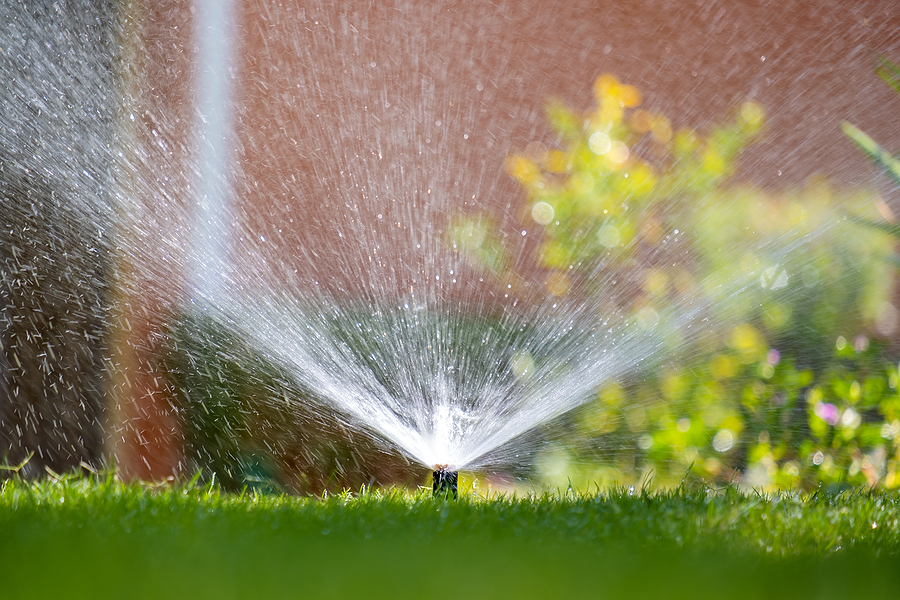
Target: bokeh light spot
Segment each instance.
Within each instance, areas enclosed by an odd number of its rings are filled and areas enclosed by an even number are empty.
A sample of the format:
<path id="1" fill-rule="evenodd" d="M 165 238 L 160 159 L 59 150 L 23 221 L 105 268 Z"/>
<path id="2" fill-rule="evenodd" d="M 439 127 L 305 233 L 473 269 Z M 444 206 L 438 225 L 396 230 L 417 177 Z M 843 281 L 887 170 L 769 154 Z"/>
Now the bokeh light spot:
<path id="1" fill-rule="evenodd" d="M 597 241 L 604 246 L 610 248 L 618 247 L 621 242 L 621 237 L 617 228 L 610 224 L 606 224 L 598 230 Z"/>
<path id="2" fill-rule="evenodd" d="M 741 114 L 741 119 L 749 126 L 753 128 L 757 128 L 761 125 L 765 115 L 765 111 L 759 103 L 752 101 L 742 103 L 740 114 Z"/>
<path id="3" fill-rule="evenodd" d="M 604 155 L 609 152 L 612 146 L 612 141 L 606 133 L 599 131 L 595 132 L 589 137 L 588 144 L 591 151 L 598 155 Z"/>
<path id="4" fill-rule="evenodd" d="M 517 379 L 523 379 L 531 376 L 534 371 L 534 362 L 530 353 L 526 351 L 519 351 L 513 355 L 510 365 L 512 371 Z"/>
<path id="5" fill-rule="evenodd" d="M 722 453 L 726 452 L 732 448 L 734 444 L 734 434 L 728 429 L 721 429 L 715 436 L 713 440 L 713 448 L 718 452 Z"/>
<path id="6" fill-rule="evenodd" d="M 629 149 L 627 145 L 620 141 L 613 141 L 607 154 L 607 158 L 615 165 L 621 165 L 625 163 L 629 155 Z"/>
<path id="7" fill-rule="evenodd" d="M 553 221 L 555 212 L 553 207 L 549 203 L 541 201 L 536 203 L 532 208 L 531 214 L 534 221 L 541 225 L 546 225 Z"/>
<path id="8" fill-rule="evenodd" d="M 778 267 L 770 267 L 764 271 L 760 278 L 760 283 L 763 288 L 768 289 L 775 290 L 783 288 L 787 286 L 789 281 L 789 277 L 785 269 Z"/>

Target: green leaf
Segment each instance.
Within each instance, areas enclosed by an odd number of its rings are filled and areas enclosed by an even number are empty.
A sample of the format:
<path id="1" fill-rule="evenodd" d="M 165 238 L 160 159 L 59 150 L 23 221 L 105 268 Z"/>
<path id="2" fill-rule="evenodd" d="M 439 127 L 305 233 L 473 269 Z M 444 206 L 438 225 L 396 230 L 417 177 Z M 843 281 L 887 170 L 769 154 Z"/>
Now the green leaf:
<path id="1" fill-rule="evenodd" d="M 448 241 L 454 249 L 462 253 L 475 264 L 495 274 L 503 273 L 507 268 L 510 259 L 507 252 L 494 233 L 496 228 L 491 220 L 482 216 L 461 217 L 451 226 L 448 236 Z"/>
<path id="2" fill-rule="evenodd" d="M 7 471 L 17 473 L 30 461 L 34 454 L 32 451 L 23 461 L 16 465 L 9 465 L 4 462 L 4 464 L 0 464 L 0 471 Z"/>
<path id="3" fill-rule="evenodd" d="M 898 94 L 900 94 L 900 67 L 883 56 L 878 56 L 878 64 L 875 70 L 876 74 Z"/>
<path id="4" fill-rule="evenodd" d="M 565 104 L 558 100 L 552 99 L 547 104 L 545 109 L 547 118 L 551 125 L 558 135 L 565 139 L 573 140 L 578 138 L 581 134 L 581 122 L 578 116 L 573 113 Z"/>
<path id="5" fill-rule="evenodd" d="M 847 217 L 851 222 L 884 232 L 895 238 L 900 239 L 900 224 L 889 223 L 882 221 L 874 221 L 852 215 L 848 215 Z"/>
<path id="6" fill-rule="evenodd" d="M 900 186 L 900 161 L 889 153 L 881 148 L 872 138 L 862 131 L 848 122 L 845 121 L 840 124 L 843 132 L 872 160 L 892 179 L 897 186 Z"/>

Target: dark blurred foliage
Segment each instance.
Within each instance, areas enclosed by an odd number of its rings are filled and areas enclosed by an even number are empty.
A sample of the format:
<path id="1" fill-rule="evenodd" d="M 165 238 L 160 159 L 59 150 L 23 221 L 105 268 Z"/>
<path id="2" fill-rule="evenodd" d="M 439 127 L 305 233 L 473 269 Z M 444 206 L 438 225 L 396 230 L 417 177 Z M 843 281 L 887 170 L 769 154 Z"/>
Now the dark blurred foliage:
<path id="1" fill-rule="evenodd" d="M 205 479 L 215 478 L 225 489 L 238 490 L 245 488 L 279 489 L 300 493 L 320 493 L 325 490 L 358 489 L 364 485 L 410 484 L 419 481 L 421 471 L 397 453 L 378 443 L 368 434 L 348 425 L 341 415 L 329 409 L 309 390 L 300 389 L 285 372 L 234 335 L 220 322 L 200 314 L 174 318 L 163 355 L 174 399 L 173 411 L 177 414 L 190 471 L 200 471 Z"/>

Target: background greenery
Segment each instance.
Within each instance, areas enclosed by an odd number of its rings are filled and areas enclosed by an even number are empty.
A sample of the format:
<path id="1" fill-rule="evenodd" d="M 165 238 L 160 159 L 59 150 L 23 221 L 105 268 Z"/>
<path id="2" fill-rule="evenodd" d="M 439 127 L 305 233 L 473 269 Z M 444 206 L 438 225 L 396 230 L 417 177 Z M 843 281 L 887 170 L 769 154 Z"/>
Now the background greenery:
<path id="1" fill-rule="evenodd" d="M 592 296 L 608 320 L 610 312 L 644 326 L 659 327 L 660 314 L 670 314 L 686 303 L 708 305 L 712 333 L 687 345 L 676 339 L 677 353 L 662 366 L 605 384 L 591 403 L 561 426 L 560 443 L 549 446 L 540 462 L 543 481 L 554 485 L 653 481 L 655 485 L 674 486 L 687 469 L 711 481 L 738 481 L 747 488 L 762 489 L 855 485 L 899 486 L 897 349 L 889 343 L 896 328 L 892 258 L 897 231 L 883 219 L 890 212 L 881 198 L 866 189 L 835 189 L 824 179 L 812 179 L 804 188 L 773 193 L 733 181 L 742 149 L 764 137 L 764 108 L 751 101 L 737 107 L 730 121 L 704 134 L 692 129 L 675 130 L 665 115 L 640 109 L 640 91 L 604 74 L 594 84 L 594 108 L 581 114 L 555 99 L 547 103 L 546 116 L 556 135 L 554 144 L 533 143 L 507 160 L 508 173 L 520 183 L 528 200 L 522 218 L 541 227 L 544 236 L 536 255 L 546 293 L 561 298 Z M 503 245 L 489 214 L 460 215 L 448 242 L 479 268 L 507 286 L 530 275 L 515 272 L 528 262 Z M 897 161 L 861 132 L 845 123 L 845 132 L 893 177 Z M 882 58 L 877 73 L 893 87 L 900 71 Z"/>

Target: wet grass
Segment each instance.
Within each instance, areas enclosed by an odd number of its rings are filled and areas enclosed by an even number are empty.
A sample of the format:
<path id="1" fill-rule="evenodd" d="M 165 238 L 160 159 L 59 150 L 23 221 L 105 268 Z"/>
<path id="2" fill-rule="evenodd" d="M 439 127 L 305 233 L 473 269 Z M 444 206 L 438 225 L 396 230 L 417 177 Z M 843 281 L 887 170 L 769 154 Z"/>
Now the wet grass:
<path id="1" fill-rule="evenodd" d="M 743 495 L 732 489 L 589 495 L 542 495 L 522 499 L 463 496 L 457 501 L 435 500 L 426 492 L 379 491 L 314 498 L 227 493 L 191 484 L 157 486 L 125 485 L 111 477 L 63 478 L 32 483 L 10 478 L 0 488 L 0 598 L 213 598 L 374 597 L 549 597 L 800 598 L 895 597 L 900 583 L 900 496 L 896 492 L 864 491 L 811 495 Z"/>

